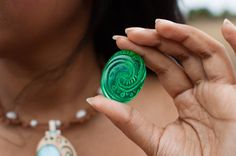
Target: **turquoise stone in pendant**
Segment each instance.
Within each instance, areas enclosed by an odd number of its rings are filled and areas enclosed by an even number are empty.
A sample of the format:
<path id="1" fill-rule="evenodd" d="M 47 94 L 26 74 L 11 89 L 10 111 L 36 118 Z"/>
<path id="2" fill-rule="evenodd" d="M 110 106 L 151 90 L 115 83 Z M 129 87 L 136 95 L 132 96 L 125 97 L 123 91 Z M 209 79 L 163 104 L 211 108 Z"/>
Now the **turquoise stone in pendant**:
<path id="1" fill-rule="evenodd" d="M 49 144 L 47 144 L 40 148 L 37 154 L 37 156 L 61 156 L 59 151 L 56 147 L 56 146 Z"/>
<path id="2" fill-rule="evenodd" d="M 49 130 L 45 132 L 45 136 L 41 139 L 37 147 L 36 154 L 36 156 L 77 156 L 77 153 L 74 148 L 70 141 L 63 136 L 61 135 L 61 131 L 57 129 L 57 127 L 56 120 L 50 120 L 49 123 Z"/>

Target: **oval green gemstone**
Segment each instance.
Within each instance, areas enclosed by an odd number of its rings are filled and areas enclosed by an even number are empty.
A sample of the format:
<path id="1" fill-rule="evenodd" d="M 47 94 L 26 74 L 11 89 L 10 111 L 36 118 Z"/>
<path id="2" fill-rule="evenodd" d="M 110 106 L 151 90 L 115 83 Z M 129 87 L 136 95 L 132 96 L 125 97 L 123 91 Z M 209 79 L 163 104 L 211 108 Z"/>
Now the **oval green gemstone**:
<path id="1" fill-rule="evenodd" d="M 121 50 L 116 53 L 109 59 L 104 68 L 102 73 L 101 84 L 101 89 L 105 97 L 124 103 L 126 103 L 132 100 L 140 91 L 143 86 L 145 78 L 146 78 L 146 69 L 143 58 L 142 57 L 135 53 L 131 51 L 127 50 Z"/>

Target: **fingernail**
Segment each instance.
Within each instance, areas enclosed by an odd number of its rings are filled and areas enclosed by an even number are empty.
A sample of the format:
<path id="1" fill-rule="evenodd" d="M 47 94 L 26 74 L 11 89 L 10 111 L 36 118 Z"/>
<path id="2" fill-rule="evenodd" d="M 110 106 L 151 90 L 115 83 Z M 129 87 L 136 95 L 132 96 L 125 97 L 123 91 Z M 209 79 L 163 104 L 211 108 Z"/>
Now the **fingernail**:
<path id="1" fill-rule="evenodd" d="M 123 36 L 120 35 L 115 35 L 111 38 L 114 40 L 118 40 L 117 39 Z"/>
<path id="2" fill-rule="evenodd" d="M 231 21 L 226 18 L 223 23 L 223 25 L 234 26 L 234 25 Z"/>
<path id="3" fill-rule="evenodd" d="M 87 104 L 93 105 L 93 101 L 91 97 L 89 98 L 88 98 L 85 100 L 89 103 Z"/>
<path id="4" fill-rule="evenodd" d="M 161 19 L 156 19 L 155 21 L 156 25 L 160 20 Z"/>
<path id="5" fill-rule="evenodd" d="M 144 28 L 136 27 L 129 27 L 131 28 L 126 28 L 125 31 L 126 35 L 127 34 L 131 31 L 144 31 L 145 29 Z"/>
<path id="6" fill-rule="evenodd" d="M 166 23 L 173 24 L 174 22 L 168 20 L 162 19 L 156 19 L 155 22 L 156 24 L 161 22 L 162 23 Z"/>

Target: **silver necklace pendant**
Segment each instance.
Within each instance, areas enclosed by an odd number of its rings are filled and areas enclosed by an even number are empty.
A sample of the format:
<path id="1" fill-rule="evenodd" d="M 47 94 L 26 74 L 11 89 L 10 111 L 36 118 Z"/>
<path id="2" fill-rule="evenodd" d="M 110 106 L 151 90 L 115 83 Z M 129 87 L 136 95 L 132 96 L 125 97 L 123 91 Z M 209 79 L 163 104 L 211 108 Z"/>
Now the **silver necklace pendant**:
<path id="1" fill-rule="evenodd" d="M 40 141 L 37 148 L 36 155 L 37 156 L 77 156 L 77 154 L 73 146 L 68 139 L 61 135 L 61 131 L 59 130 L 57 130 L 56 122 L 55 120 L 51 120 L 50 122 L 49 120 L 49 131 L 46 131 L 45 135 Z"/>

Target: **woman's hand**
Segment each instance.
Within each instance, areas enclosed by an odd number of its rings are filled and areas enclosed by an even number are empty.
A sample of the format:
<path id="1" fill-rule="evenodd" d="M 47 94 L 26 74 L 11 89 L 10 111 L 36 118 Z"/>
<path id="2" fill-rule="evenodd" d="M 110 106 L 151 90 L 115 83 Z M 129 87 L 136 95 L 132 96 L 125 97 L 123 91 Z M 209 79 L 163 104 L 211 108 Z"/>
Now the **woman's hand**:
<path id="1" fill-rule="evenodd" d="M 199 30 L 190 26 L 179 24 L 164 20 L 157 20 L 155 29 L 132 28 L 126 29 L 127 37 L 121 36 L 115 36 L 116 41 L 119 48 L 133 50 L 143 57 L 147 66 L 159 75 L 158 77 L 163 86 L 172 97 L 179 113 L 179 118 L 165 128 L 161 128 L 145 120 L 138 112 L 128 105 L 121 104 L 115 101 L 109 100 L 100 95 L 89 99 L 88 102 L 97 110 L 103 113 L 132 140 L 137 144 L 150 156 L 164 155 L 169 156 L 197 156 L 202 155 L 206 156 L 211 155 L 228 156 L 235 155 L 236 151 L 236 80 L 232 64 L 226 50 L 223 45 Z M 222 27 L 222 31 L 226 39 L 236 51 L 236 29 L 227 19 Z M 174 57 L 180 63 L 175 63 Z"/>

